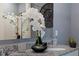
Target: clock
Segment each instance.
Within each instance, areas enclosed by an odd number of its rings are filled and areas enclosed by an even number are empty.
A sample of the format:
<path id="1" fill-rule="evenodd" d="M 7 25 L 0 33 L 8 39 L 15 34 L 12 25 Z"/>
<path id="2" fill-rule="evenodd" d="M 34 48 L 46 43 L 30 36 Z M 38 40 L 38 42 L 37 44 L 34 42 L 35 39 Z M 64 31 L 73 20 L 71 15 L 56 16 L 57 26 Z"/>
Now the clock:
<path id="1" fill-rule="evenodd" d="M 45 3 L 47 4 L 43 5 L 40 11 L 43 15 L 45 19 L 45 24 L 46 28 L 52 28 L 53 26 L 53 3 Z"/>

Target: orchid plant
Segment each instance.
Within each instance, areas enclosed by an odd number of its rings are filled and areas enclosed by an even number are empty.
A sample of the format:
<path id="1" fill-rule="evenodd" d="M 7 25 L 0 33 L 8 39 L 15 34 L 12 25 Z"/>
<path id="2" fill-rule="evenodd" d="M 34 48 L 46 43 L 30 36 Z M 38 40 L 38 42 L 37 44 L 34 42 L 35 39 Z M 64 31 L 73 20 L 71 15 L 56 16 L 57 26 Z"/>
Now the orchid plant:
<path id="1" fill-rule="evenodd" d="M 45 30 L 45 24 L 43 15 L 37 10 L 39 9 L 33 8 L 28 8 L 26 13 L 22 13 L 23 16 L 29 18 L 30 20 L 30 25 L 32 26 L 32 30 L 35 31 L 39 32 L 40 35 L 41 33 L 41 39 L 43 37 L 45 33 L 44 28 Z"/>

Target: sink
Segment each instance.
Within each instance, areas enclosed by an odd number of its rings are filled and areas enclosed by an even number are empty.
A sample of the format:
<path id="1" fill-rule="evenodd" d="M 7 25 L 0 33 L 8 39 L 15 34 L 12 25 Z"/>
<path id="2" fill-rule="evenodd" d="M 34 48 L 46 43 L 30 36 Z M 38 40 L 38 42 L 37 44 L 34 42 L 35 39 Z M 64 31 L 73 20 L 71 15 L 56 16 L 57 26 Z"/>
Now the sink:
<path id="1" fill-rule="evenodd" d="M 47 51 L 63 51 L 67 49 L 64 48 L 48 48 Z"/>

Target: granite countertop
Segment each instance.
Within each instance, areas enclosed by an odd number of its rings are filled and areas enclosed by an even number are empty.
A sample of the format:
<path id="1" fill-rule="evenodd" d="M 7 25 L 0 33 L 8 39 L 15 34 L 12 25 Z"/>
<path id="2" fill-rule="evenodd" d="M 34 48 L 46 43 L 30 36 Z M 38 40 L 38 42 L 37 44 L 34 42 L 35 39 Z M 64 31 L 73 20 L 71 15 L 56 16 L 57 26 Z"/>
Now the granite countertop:
<path id="1" fill-rule="evenodd" d="M 78 48 L 70 48 L 69 46 L 65 45 L 59 45 L 55 47 L 53 47 L 54 48 L 65 48 L 67 50 L 55 51 L 48 51 L 49 48 L 52 48 L 52 47 L 52 45 L 51 45 L 49 46 L 48 47 L 48 48 L 45 52 L 41 53 L 36 53 L 31 50 L 33 49 L 30 49 L 26 50 L 26 55 L 29 56 L 61 56 L 68 53 L 72 52 L 76 50 L 78 50 Z"/>
<path id="2" fill-rule="evenodd" d="M 71 48 L 67 45 L 58 45 L 55 47 L 52 46 L 54 45 L 48 45 L 48 49 L 46 50 L 42 53 L 35 53 L 32 49 L 28 49 L 24 52 L 19 52 L 17 51 L 10 54 L 10 56 L 62 56 L 66 54 L 70 53 L 76 50 L 78 50 L 78 46 L 77 48 Z M 63 48 L 67 50 L 55 51 L 51 51 L 47 50 L 50 48 Z"/>
<path id="3" fill-rule="evenodd" d="M 17 44 L 10 44 L 6 45 L 1 45 L 0 48 L 1 49 L 5 48 L 4 49 L 10 48 L 8 49 L 12 52 L 8 55 L 11 56 L 61 56 L 72 52 L 79 49 L 79 47 L 73 48 L 71 48 L 67 45 L 58 45 L 54 47 L 53 46 L 52 44 L 48 44 L 48 48 L 42 53 L 38 53 L 32 52 L 34 51 L 30 48 L 32 44 L 27 44 L 27 45 L 25 51 L 23 50 L 25 52 L 19 52 L 18 49 Z M 63 48 L 67 50 L 55 51 L 51 51 L 47 50 L 50 48 Z M 26 43 L 23 43 L 23 46 L 26 45 Z M 78 44 L 77 46 L 79 46 Z M 19 42 L 19 44 L 20 44 L 20 43 Z"/>

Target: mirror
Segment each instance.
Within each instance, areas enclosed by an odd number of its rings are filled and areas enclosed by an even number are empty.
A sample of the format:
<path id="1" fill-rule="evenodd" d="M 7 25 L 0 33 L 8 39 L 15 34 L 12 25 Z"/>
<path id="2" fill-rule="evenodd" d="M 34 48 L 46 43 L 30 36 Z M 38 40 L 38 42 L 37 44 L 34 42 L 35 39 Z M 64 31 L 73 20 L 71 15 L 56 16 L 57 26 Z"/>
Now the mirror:
<path id="1" fill-rule="evenodd" d="M 5 16 L 10 15 L 12 17 L 17 16 L 16 19 L 19 20 L 17 19 L 21 19 L 23 18 L 18 18 L 19 16 L 22 12 L 26 12 L 28 8 L 32 7 L 38 9 L 39 11 L 40 12 L 44 15 L 45 19 L 45 24 L 46 28 L 45 31 L 46 33 L 44 37 L 44 41 L 46 38 L 47 40 L 52 38 L 52 33 L 51 33 L 53 30 L 53 4 L 51 3 L 0 3 L 0 10 L 1 8 L 0 13 L 1 17 L 0 18 L 1 18 L 0 23 L 1 21 L 0 26 L 0 40 L 12 40 L 17 38 L 17 37 L 16 35 L 18 30 L 19 35 L 22 35 L 22 38 L 33 38 L 34 36 L 34 34 L 30 27 L 29 22 L 29 20 L 25 21 L 25 24 L 24 22 L 22 27 L 21 28 L 22 23 L 21 25 L 21 20 L 17 22 L 19 22 L 18 25 L 18 29 L 16 28 L 15 30 L 15 26 L 13 24 L 9 23 L 13 21 L 10 19 L 5 19 L 1 16 Z M 24 33 L 21 33 L 21 31 L 24 31 Z M 15 16 L 12 16 L 13 15 Z"/>

